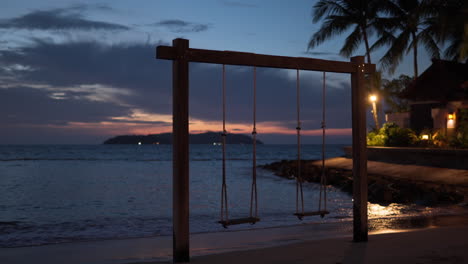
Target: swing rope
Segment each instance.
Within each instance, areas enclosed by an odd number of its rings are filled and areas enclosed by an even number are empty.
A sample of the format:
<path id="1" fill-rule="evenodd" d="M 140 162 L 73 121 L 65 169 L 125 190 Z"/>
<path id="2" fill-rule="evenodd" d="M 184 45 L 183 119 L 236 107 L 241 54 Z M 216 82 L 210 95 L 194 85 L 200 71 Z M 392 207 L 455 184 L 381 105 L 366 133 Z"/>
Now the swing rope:
<path id="1" fill-rule="evenodd" d="M 254 94 L 253 113 L 253 128 L 252 132 L 253 144 L 252 184 L 251 188 L 250 207 L 250 212 L 249 217 L 233 219 L 229 219 L 228 209 L 227 194 L 226 171 L 226 138 L 227 134 L 226 127 L 226 93 L 225 70 L 225 65 L 223 65 L 223 72 L 222 76 L 223 82 L 222 86 L 223 108 L 223 121 L 222 144 L 222 180 L 221 203 L 220 221 L 217 222 L 221 224 L 226 228 L 230 225 L 242 224 L 247 223 L 254 224 L 261 220 L 257 218 L 258 212 L 257 194 L 256 177 L 256 133 L 257 135 L 256 126 L 256 67 L 254 67 L 253 75 L 254 85 L 253 90 Z"/>
<path id="2" fill-rule="evenodd" d="M 326 73 L 323 71 L 322 104 L 322 120 L 321 124 L 322 132 L 322 142 L 321 157 L 322 161 L 320 181 L 319 203 L 318 207 L 318 211 L 306 212 L 304 210 L 304 205 L 303 184 L 301 168 L 301 135 L 300 106 L 300 84 L 299 69 L 297 69 L 296 78 L 296 90 L 297 96 L 296 100 L 297 110 L 297 161 L 296 184 L 296 212 L 295 214 L 301 221 L 304 216 L 320 215 L 322 217 L 330 212 L 327 211 L 326 183 L 325 162 L 325 154 L 326 118 L 326 103 L 325 99 L 326 85 Z"/>
<path id="3" fill-rule="evenodd" d="M 252 133 L 253 145 L 253 156 L 252 161 L 253 159 L 252 170 L 252 183 L 251 190 L 250 211 L 250 217 L 257 217 L 258 215 L 257 193 L 256 178 L 256 137 L 257 133 L 256 128 L 256 67 L 254 67 L 253 72 L 254 85 L 253 88 L 253 127 Z M 253 207 L 253 203 L 255 203 L 255 207 L 254 216 L 252 213 Z"/>
<path id="4" fill-rule="evenodd" d="M 297 97 L 296 95 L 297 115 L 297 125 L 296 129 L 297 133 L 297 162 L 296 183 L 296 214 L 304 214 L 304 204 L 302 184 L 301 169 L 301 133 L 300 110 L 300 85 L 299 68 L 296 71 L 296 91 Z M 299 198 L 301 202 L 300 211 L 299 209 Z"/>
<path id="5" fill-rule="evenodd" d="M 222 103 L 223 113 L 223 120 L 222 141 L 222 183 L 221 202 L 221 206 L 220 221 L 229 221 L 228 216 L 227 195 L 226 172 L 226 138 L 227 134 L 225 122 L 226 118 L 226 100 L 225 95 L 226 91 L 225 78 L 225 64 L 222 67 L 222 99 L 223 105 Z"/>
<path id="6" fill-rule="evenodd" d="M 326 186 L 325 163 L 325 147 L 326 125 L 326 72 L 323 72 L 323 77 L 322 100 L 322 120 L 321 124 L 322 130 L 322 160 L 321 175 L 320 188 L 319 207 L 319 211 L 321 211 L 322 209 L 322 203 L 323 205 L 323 210 L 327 210 L 326 195 L 327 195 L 326 190 Z M 322 201 L 322 197 L 323 195 L 323 199 Z"/>

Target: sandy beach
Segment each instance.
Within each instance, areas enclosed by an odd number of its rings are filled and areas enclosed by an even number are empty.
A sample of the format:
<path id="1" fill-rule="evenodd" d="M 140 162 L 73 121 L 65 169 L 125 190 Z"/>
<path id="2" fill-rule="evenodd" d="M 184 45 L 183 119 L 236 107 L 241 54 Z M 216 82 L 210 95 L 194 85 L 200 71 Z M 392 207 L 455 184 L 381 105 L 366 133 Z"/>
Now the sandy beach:
<path id="1" fill-rule="evenodd" d="M 370 235 L 368 243 L 353 243 L 349 237 L 306 242 L 269 248 L 196 257 L 192 258 L 191 263 L 203 263 L 207 264 L 222 263 L 298 263 L 331 263 L 335 264 L 358 263 L 468 263 L 468 226 L 459 226 L 457 227 L 446 227 L 391 233 Z"/>
<path id="2" fill-rule="evenodd" d="M 330 223 L 308 222 L 299 225 L 249 230 L 191 234 L 191 263 L 390 263 L 468 263 L 468 215 L 459 215 L 416 218 L 375 219 L 370 221 L 370 234 L 368 243 L 352 243 L 352 231 L 351 222 Z M 54 244 L 32 247 L 0 248 L 0 263 L 17 264 L 60 264 L 64 263 L 71 264 L 105 264 L 172 263 L 172 238 L 168 236 L 142 238 L 120 239 Z"/>

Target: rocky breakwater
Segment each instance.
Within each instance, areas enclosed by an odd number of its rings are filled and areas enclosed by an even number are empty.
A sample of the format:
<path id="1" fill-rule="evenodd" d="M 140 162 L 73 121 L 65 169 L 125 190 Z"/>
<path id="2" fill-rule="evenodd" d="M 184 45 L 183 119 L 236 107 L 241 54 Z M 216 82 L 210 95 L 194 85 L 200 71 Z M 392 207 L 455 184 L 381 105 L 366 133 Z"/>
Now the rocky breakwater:
<path id="1" fill-rule="evenodd" d="M 466 203 L 468 195 L 468 171 L 436 168 L 410 165 L 403 165 L 378 162 L 368 161 L 368 200 L 373 203 L 385 204 L 396 203 L 415 203 L 425 205 L 447 204 Z M 333 158 L 327 160 L 325 169 L 326 181 L 328 185 L 331 185 L 345 192 L 352 194 L 353 177 L 352 172 L 352 160 L 344 158 Z M 296 178 L 297 170 L 297 160 L 282 160 L 271 164 L 263 165 L 262 168 L 273 171 L 276 175 L 293 180 Z M 322 172 L 321 161 L 307 160 L 301 160 L 301 176 L 304 181 L 319 183 Z"/>

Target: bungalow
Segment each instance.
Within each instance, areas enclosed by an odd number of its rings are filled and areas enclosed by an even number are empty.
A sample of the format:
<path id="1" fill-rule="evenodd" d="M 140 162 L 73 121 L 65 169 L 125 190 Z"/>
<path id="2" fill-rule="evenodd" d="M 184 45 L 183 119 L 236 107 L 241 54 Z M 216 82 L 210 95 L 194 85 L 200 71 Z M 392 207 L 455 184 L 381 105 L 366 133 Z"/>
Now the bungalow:
<path id="1" fill-rule="evenodd" d="M 410 111 L 405 113 L 395 113 L 386 115 L 386 121 L 395 123 L 402 127 L 410 128 L 420 133 L 423 129 L 430 129 L 434 131 L 442 131 L 450 135 L 457 127 L 460 119 L 461 109 L 468 109 L 468 63 L 461 63 L 436 59 L 432 59 L 432 65 L 417 78 L 401 93 L 401 97 L 409 100 L 410 104 Z"/>

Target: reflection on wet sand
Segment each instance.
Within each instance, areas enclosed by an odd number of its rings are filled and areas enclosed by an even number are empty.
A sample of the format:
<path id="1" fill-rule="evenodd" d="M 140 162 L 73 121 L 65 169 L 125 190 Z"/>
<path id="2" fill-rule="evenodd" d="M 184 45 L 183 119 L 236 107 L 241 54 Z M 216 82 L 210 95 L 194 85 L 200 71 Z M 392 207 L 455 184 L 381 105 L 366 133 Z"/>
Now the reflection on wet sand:
<path id="1" fill-rule="evenodd" d="M 463 214 L 461 215 L 450 215 L 428 216 L 418 216 L 403 218 L 378 218 L 369 220 L 369 231 L 373 233 L 383 233 L 386 229 L 386 233 L 398 231 L 398 232 L 409 231 L 415 229 L 419 229 L 440 227 L 449 226 L 464 225 L 468 225 L 468 214 Z"/>

